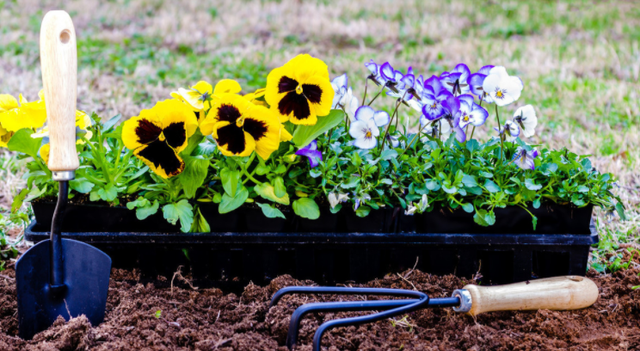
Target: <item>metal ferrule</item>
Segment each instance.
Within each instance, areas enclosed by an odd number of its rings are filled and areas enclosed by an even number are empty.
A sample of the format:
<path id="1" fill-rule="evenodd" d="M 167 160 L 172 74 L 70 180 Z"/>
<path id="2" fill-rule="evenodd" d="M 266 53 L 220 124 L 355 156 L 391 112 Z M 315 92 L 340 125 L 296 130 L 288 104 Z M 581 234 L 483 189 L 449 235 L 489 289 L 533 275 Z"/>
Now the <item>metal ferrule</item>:
<path id="1" fill-rule="evenodd" d="M 465 313 L 470 311 L 472 306 L 472 299 L 471 295 L 468 290 L 464 289 L 457 289 L 452 293 L 452 297 L 458 297 L 460 301 L 460 305 L 457 307 L 453 307 L 454 311 L 459 312 Z"/>
<path id="2" fill-rule="evenodd" d="M 66 181 L 73 180 L 75 177 L 75 171 L 52 171 L 52 176 L 53 180 L 58 181 Z"/>

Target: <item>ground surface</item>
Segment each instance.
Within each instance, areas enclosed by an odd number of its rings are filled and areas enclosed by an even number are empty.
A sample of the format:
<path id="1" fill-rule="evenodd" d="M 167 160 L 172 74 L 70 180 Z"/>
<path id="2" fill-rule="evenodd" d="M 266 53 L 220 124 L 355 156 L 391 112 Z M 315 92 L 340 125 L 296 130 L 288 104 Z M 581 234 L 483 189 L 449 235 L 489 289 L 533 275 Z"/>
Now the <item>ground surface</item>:
<path id="1" fill-rule="evenodd" d="M 60 320 L 51 328 L 37 335 L 28 343 L 16 337 L 17 327 L 15 285 L 12 279 L 14 272 L 10 267 L 0 279 L 0 350 L 239 350 L 288 350 L 284 345 L 291 313 L 301 304 L 321 300 L 313 296 L 286 296 L 276 307 L 268 308 L 271 295 L 284 286 L 311 284 L 284 276 L 277 278 L 267 287 L 249 285 L 241 296 L 225 294 L 216 289 L 169 288 L 137 283 L 135 273 L 115 269 L 112 274 L 105 323 L 93 328 L 83 316 L 66 323 Z M 599 300 L 591 308 L 575 311 L 492 312 L 473 318 L 453 312 L 450 308 L 425 310 L 363 326 L 336 329 L 325 336 L 323 345 L 330 351 L 347 350 L 636 350 L 640 348 L 640 291 L 630 289 L 640 283 L 639 270 L 634 268 L 611 275 L 593 277 L 600 290 Z M 414 270 L 370 282 L 365 286 L 417 289 L 435 297 L 443 297 L 467 284 L 454 276 L 436 277 Z M 297 350 L 310 351 L 313 334 L 321 322 L 336 318 L 343 318 L 353 313 L 309 315 L 303 320 Z"/>

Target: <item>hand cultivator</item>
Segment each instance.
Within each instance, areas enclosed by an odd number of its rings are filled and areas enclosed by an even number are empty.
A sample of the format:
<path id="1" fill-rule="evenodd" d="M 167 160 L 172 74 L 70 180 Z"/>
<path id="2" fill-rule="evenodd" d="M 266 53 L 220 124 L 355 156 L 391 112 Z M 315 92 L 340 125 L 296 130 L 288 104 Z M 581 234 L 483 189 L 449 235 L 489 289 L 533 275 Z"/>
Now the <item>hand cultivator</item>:
<path id="1" fill-rule="evenodd" d="M 371 311 L 382 311 L 374 314 L 327 321 L 318 328 L 313 339 L 313 351 L 320 351 L 322 335 L 330 329 L 344 326 L 365 324 L 412 312 L 424 308 L 453 307 L 454 311 L 465 313 L 474 316 L 485 312 L 511 310 L 535 310 L 539 309 L 562 310 L 570 310 L 590 307 L 598 299 L 598 289 L 594 282 L 586 278 L 577 276 L 562 276 L 500 286 L 482 287 L 475 285 L 468 285 L 454 291 L 451 297 L 443 298 L 430 298 L 422 292 L 402 289 L 326 287 L 289 287 L 279 290 L 272 298 L 270 307 L 275 306 L 285 295 L 298 294 L 359 295 L 391 296 L 406 299 L 311 303 L 297 307 L 291 318 L 286 343 L 287 347 L 291 350 L 296 346 L 300 322 L 304 315 L 314 312 Z"/>

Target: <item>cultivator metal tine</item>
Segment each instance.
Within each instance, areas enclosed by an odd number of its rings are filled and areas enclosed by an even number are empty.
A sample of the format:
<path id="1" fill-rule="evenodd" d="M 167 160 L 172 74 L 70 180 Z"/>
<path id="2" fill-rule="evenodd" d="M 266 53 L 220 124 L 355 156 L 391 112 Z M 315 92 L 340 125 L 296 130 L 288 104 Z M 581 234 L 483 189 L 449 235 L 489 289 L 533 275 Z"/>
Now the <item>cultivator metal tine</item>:
<path id="1" fill-rule="evenodd" d="M 297 343 L 300 322 L 306 314 L 314 312 L 363 311 L 375 310 L 375 311 L 392 309 L 408 305 L 414 303 L 421 301 L 417 299 L 410 299 L 408 300 L 388 300 L 366 301 L 332 302 L 321 302 L 302 305 L 295 310 L 291 317 L 286 342 L 287 347 L 292 350 Z"/>
<path id="2" fill-rule="evenodd" d="M 404 300 L 349 301 L 343 302 L 325 302 L 305 304 L 297 308 L 292 315 L 287 336 L 286 345 L 291 350 L 296 345 L 300 322 L 304 315 L 313 312 L 365 311 L 369 310 L 384 311 L 364 316 L 333 320 L 323 323 L 315 333 L 313 341 L 313 350 L 320 350 L 321 338 L 326 331 L 333 328 L 349 325 L 356 325 L 373 322 L 424 308 L 435 307 L 458 307 L 461 302 L 459 297 L 430 299 L 426 294 L 417 291 L 400 289 L 374 288 L 323 287 L 288 287 L 280 290 L 272 297 L 270 307 L 276 305 L 282 297 L 292 294 L 322 294 L 345 295 L 372 295 L 385 296 L 414 297 L 414 299 Z"/>
<path id="3" fill-rule="evenodd" d="M 377 288 L 362 288 L 340 287 L 325 287 L 297 286 L 295 287 L 286 287 L 276 292 L 273 296 L 269 307 L 275 306 L 283 296 L 294 294 L 321 294 L 344 295 L 374 295 L 393 296 L 406 297 L 421 298 L 424 294 L 417 291 L 401 289 Z"/>

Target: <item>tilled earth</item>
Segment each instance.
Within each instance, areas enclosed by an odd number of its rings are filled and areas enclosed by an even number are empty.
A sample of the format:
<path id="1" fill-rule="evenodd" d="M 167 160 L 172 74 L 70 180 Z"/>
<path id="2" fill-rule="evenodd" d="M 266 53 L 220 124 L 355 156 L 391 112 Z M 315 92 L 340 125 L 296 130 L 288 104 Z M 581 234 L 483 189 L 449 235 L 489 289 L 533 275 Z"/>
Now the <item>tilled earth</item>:
<path id="1" fill-rule="evenodd" d="M 171 277 L 146 284 L 140 283 L 136 272 L 114 269 L 112 273 L 105 322 L 94 328 L 83 315 L 66 322 L 61 318 L 49 329 L 36 335 L 30 342 L 16 337 L 18 331 L 16 293 L 13 268 L 9 267 L 0 277 L 0 350 L 288 350 L 284 345 L 291 313 L 301 304 L 316 301 L 327 301 L 332 298 L 312 296 L 287 296 L 275 307 L 268 309 L 270 297 L 281 287 L 296 285 L 308 285 L 314 282 L 295 280 L 288 276 L 278 277 L 265 287 L 248 285 L 242 295 L 226 294 L 217 289 L 198 289 L 187 284 L 171 284 Z M 639 270 L 635 268 L 605 276 L 588 273 L 600 288 L 600 297 L 593 307 L 576 311 L 559 311 L 492 312 L 474 318 L 453 312 L 451 308 L 426 309 L 390 320 L 354 327 L 339 328 L 325 335 L 323 345 L 328 350 L 629 350 L 640 350 L 640 291 L 631 288 L 640 284 Z M 407 271 L 369 282 L 360 286 L 417 289 L 435 297 L 444 297 L 469 282 L 453 276 L 435 276 L 416 271 Z M 310 351 L 314 331 L 323 321 L 362 313 L 358 312 L 308 315 L 303 321 L 297 350 Z"/>

